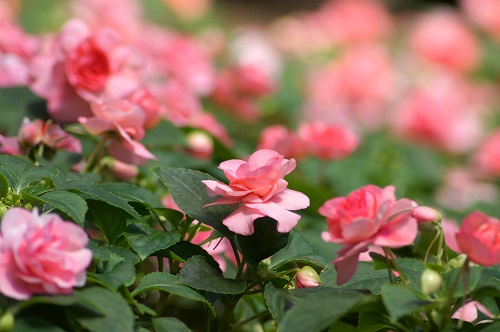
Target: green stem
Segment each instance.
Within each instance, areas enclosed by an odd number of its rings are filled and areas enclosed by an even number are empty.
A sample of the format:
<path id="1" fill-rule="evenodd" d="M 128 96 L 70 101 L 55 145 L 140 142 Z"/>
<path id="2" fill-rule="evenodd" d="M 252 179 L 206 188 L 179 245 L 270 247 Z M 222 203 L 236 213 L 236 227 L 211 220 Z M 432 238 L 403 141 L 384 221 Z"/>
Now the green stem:
<path id="1" fill-rule="evenodd" d="M 263 317 L 264 317 L 270 314 L 270 312 L 266 310 L 266 311 L 261 312 L 254 315 L 243 320 L 232 326 L 232 329 L 235 330 L 252 321 L 253 320 Z"/>
<path id="2" fill-rule="evenodd" d="M 436 235 L 431 242 L 428 247 L 425 254 L 424 259 L 424 263 L 427 263 L 428 255 L 429 255 L 431 250 L 435 243 L 440 237 L 441 236 L 441 232 L 439 228 L 438 227 Z M 439 248 L 438 249 L 439 251 Z"/>
<path id="3" fill-rule="evenodd" d="M 227 305 L 223 313 L 218 327 L 217 332 L 224 332 L 232 330 L 231 323 L 231 321 L 235 307 L 242 295 L 243 294 L 239 294 L 237 295 L 229 296 L 229 300 Z"/>
<path id="4" fill-rule="evenodd" d="M 158 271 L 160 272 L 164 272 L 164 270 L 163 257 L 159 256 L 157 256 L 158 266 Z"/>
<path id="5" fill-rule="evenodd" d="M 155 309 L 157 316 L 161 316 L 167 305 L 168 298 L 170 293 L 166 292 L 161 292 L 161 294 L 156 306 Z"/>
<path id="6" fill-rule="evenodd" d="M 394 268 L 399 274 L 399 278 L 404 282 L 402 283 L 409 284 L 409 281 L 400 267 L 396 260 L 396 258 L 390 249 L 391 248 L 383 247 L 383 249 L 387 257 L 389 257 Z"/>
<path id="7" fill-rule="evenodd" d="M 107 141 L 109 137 L 110 136 L 106 133 L 102 135 L 100 139 L 97 143 L 87 161 L 80 171 L 81 175 L 89 171 L 94 165 L 98 160 Z"/>

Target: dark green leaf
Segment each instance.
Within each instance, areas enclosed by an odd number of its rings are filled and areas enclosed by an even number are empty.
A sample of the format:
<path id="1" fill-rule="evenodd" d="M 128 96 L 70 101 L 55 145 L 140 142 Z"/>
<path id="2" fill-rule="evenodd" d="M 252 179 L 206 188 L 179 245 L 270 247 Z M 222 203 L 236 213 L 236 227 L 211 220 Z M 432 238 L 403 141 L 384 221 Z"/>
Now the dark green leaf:
<path id="1" fill-rule="evenodd" d="M 152 193 L 146 189 L 132 184 L 126 183 L 110 183 L 108 184 L 102 184 L 101 188 L 108 191 L 113 194 L 127 202 L 135 202 L 140 203 L 148 207 L 153 208 L 159 208 L 163 207 L 161 201 Z"/>
<path id="2" fill-rule="evenodd" d="M 111 331 L 130 332 L 134 332 L 134 316 L 127 302 L 118 294 L 105 289 L 104 288 L 92 287 L 76 292 L 76 295 L 97 307 L 104 315 L 83 315 L 79 316 L 77 311 L 75 312 L 76 320 L 86 329 L 93 332 L 107 332 Z"/>
<path id="3" fill-rule="evenodd" d="M 130 215 L 139 220 L 140 220 L 140 216 L 135 209 L 131 206 L 123 199 L 117 196 L 105 189 L 101 187 L 97 184 L 93 183 L 82 177 L 77 178 L 71 178 L 61 183 L 56 184 L 56 189 L 66 191 L 75 191 L 87 195 L 91 199 L 104 202 L 107 204 L 120 209 L 126 212 Z"/>
<path id="4" fill-rule="evenodd" d="M 111 289 L 116 290 L 122 285 L 129 286 L 135 281 L 136 272 L 133 264 L 124 260 L 122 257 L 111 253 L 109 260 L 104 263 L 104 269 L 98 273 L 88 273 L 98 280 L 103 283 Z"/>
<path id="5" fill-rule="evenodd" d="M 155 332 L 170 332 L 174 331 L 179 332 L 191 332 L 191 330 L 182 322 L 175 318 L 171 317 L 165 318 L 167 317 L 162 317 L 160 318 L 156 318 L 152 320 Z"/>
<path id="6" fill-rule="evenodd" d="M 352 291 L 325 287 L 321 291 L 317 291 L 297 302 L 291 309 L 287 311 L 279 327 L 278 331 L 289 332 L 301 332 L 305 331 L 312 332 L 318 332 L 327 328 L 341 318 L 353 308 L 358 302 L 362 300 L 364 296 L 360 293 Z"/>
<path id="7" fill-rule="evenodd" d="M 285 309 L 287 298 L 283 290 L 277 288 L 272 285 L 272 283 L 268 283 L 265 288 L 264 297 L 269 310 L 272 316 L 279 324 L 282 320 L 285 314 Z"/>
<path id="8" fill-rule="evenodd" d="M 180 234 L 176 231 L 165 232 L 163 231 L 158 231 L 144 224 L 137 223 L 129 226 L 125 235 L 126 240 L 142 260 L 146 259 L 148 256 L 158 251 L 169 247 L 180 240 Z"/>
<path id="9" fill-rule="evenodd" d="M 426 267 L 423 262 L 416 259 L 405 258 L 403 259 L 396 259 L 397 264 L 407 278 L 410 283 L 410 287 L 420 290 L 421 288 L 421 276 Z"/>
<path id="10" fill-rule="evenodd" d="M 390 282 L 387 270 L 373 270 L 373 263 L 369 262 L 359 262 L 357 270 L 354 276 L 346 283 L 340 286 L 341 288 L 358 289 L 368 289 L 371 293 L 376 295 L 380 293 L 381 286 Z M 338 287 L 336 283 L 337 273 L 333 265 L 329 264 L 326 269 L 326 270 L 321 273 L 322 286 Z"/>
<path id="11" fill-rule="evenodd" d="M 57 170 L 44 168 L 45 167 L 35 166 L 30 160 L 16 156 L 0 155 L 0 171 L 7 179 L 11 188 L 18 194 L 20 194 L 21 190 L 29 184 L 46 178 L 50 178 L 54 177 L 58 174 Z"/>
<path id="12" fill-rule="evenodd" d="M 105 238 L 109 244 L 113 244 L 118 238 L 124 234 L 127 226 L 127 219 L 129 216 L 125 211 L 100 201 L 88 200 L 87 203 L 89 207 L 87 214 L 87 219 L 91 222 L 98 228 L 101 230 Z"/>
<path id="13" fill-rule="evenodd" d="M 159 272 L 152 272 L 154 273 L 147 274 L 140 282 L 131 294 L 134 297 L 140 294 L 155 290 L 166 292 L 191 300 L 205 303 L 212 311 L 214 310 L 205 297 L 190 287 L 180 284 L 178 277 L 170 274 Z"/>
<path id="14" fill-rule="evenodd" d="M 196 289 L 208 291 L 221 294 L 240 294 L 244 292 L 246 288 L 245 281 L 225 278 L 224 279 L 223 275 L 211 267 L 202 256 L 194 256 L 188 259 L 182 268 L 179 275 L 179 282 L 183 284 L 187 285 Z"/>
<path id="15" fill-rule="evenodd" d="M 73 193 L 64 191 L 59 191 L 55 190 L 44 193 L 39 196 L 33 196 L 28 194 L 23 191 L 23 194 L 30 197 L 33 200 L 37 200 L 48 204 L 58 209 L 62 212 L 66 214 L 70 217 L 82 227 L 84 226 L 85 215 L 87 211 L 87 204 L 84 199 L 77 195 Z"/>
<path id="16" fill-rule="evenodd" d="M 316 251 L 297 230 L 291 230 L 287 246 L 276 253 L 271 258 L 271 264 L 269 268 L 275 270 L 285 264 L 292 262 L 301 262 L 306 263 L 309 265 L 323 266 L 327 264 L 328 260 L 322 256 L 318 255 Z"/>
<path id="17" fill-rule="evenodd" d="M 483 268 L 479 266 L 470 266 L 469 269 L 468 280 L 467 285 L 464 285 L 464 273 L 461 273 L 462 267 L 453 269 L 446 274 L 444 280 L 446 285 L 451 285 L 456 282 L 455 290 L 453 294 L 453 297 L 457 298 L 470 293 L 474 291 L 478 284 L 481 277 L 481 273 Z M 457 282 L 457 277 L 459 279 Z"/>
<path id="18" fill-rule="evenodd" d="M 211 226 L 230 239 L 233 237 L 234 233 L 229 230 L 222 222 L 235 208 L 235 206 L 223 205 L 217 205 L 203 208 L 206 205 L 214 201 L 214 198 L 208 195 L 206 187 L 201 181 L 204 180 L 218 180 L 207 174 L 189 169 L 162 167 L 154 169 L 171 194 L 175 202 L 181 210 L 193 218 Z"/>
<path id="19" fill-rule="evenodd" d="M 271 256 L 287 245 L 289 236 L 288 233 L 281 233 L 276 230 L 277 221 L 269 217 L 263 217 L 255 220 L 254 223 L 254 233 L 249 236 L 237 235 L 237 240 L 242 254 L 244 258 L 249 264 L 256 265 L 262 260 Z"/>
<path id="20" fill-rule="evenodd" d="M 46 320 L 40 317 L 22 317 L 15 320 L 15 324 L 13 330 L 10 332 L 65 332 L 65 330 L 59 327 L 54 325 Z"/>
<path id="21" fill-rule="evenodd" d="M 432 304 L 432 302 L 422 298 L 412 289 L 399 285 L 390 284 L 382 286 L 382 299 L 392 321 L 395 322 L 400 318 L 411 313 L 422 310 L 424 306 Z"/>
<path id="22" fill-rule="evenodd" d="M 197 255 L 199 256 L 203 256 L 208 264 L 218 271 L 218 272 L 222 273 L 221 269 L 218 262 L 204 249 L 197 245 L 188 241 L 180 241 L 168 248 L 176 257 L 186 261 L 190 258 Z"/>

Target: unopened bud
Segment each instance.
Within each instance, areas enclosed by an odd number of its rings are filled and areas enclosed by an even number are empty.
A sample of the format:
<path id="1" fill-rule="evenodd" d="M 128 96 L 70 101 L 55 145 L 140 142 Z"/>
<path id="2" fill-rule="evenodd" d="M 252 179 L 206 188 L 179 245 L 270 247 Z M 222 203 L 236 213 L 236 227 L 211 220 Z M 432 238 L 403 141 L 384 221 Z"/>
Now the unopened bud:
<path id="1" fill-rule="evenodd" d="M 296 274 L 295 279 L 296 287 L 299 288 L 307 288 L 316 287 L 321 285 L 321 280 L 319 276 L 315 270 L 311 267 L 309 266 L 305 266 Z"/>
<path id="2" fill-rule="evenodd" d="M 453 268 L 458 268 L 462 267 L 467 257 L 465 254 L 461 254 L 454 258 L 450 260 L 449 259 L 448 265 Z"/>
<path id="3" fill-rule="evenodd" d="M 423 273 L 421 277 L 421 288 L 423 293 L 429 295 L 435 292 L 440 289 L 442 283 L 442 279 L 441 275 L 437 272 L 433 270 L 430 269 L 426 269 Z"/>
<path id="4" fill-rule="evenodd" d="M 268 276 L 269 274 L 269 267 L 271 264 L 271 259 L 269 258 L 267 258 L 260 261 L 258 267 L 258 272 L 260 276 L 264 278 Z"/>
<path id="5" fill-rule="evenodd" d="M 0 318 L 0 332 L 9 332 L 13 329 L 14 325 L 14 318 L 13 314 L 9 311 L 6 311 Z"/>
<path id="6" fill-rule="evenodd" d="M 441 213 L 434 209 L 430 207 L 424 206 L 419 206 L 415 208 L 414 208 L 411 213 L 412 217 L 417 220 L 417 222 L 421 223 L 424 222 L 439 222 L 443 219 Z"/>
<path id="7" fill-rule="evenodd" d="M 188 143 L 190 152 L 196 157 L 201 159 L 205 159 L 209 158 L 212 154 L 213 150 L 213 139 L 206 133 L 202 131 L 196 130 L 189 133 L 186 138 Z"/>

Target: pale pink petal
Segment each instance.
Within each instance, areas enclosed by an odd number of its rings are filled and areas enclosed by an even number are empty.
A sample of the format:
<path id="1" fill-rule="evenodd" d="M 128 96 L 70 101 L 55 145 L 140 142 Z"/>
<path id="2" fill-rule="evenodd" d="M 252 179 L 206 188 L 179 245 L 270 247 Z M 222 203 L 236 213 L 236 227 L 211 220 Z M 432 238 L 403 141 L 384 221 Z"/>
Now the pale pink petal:
<path id="1" fill-rule="evenodd" d="M 282 158 L 284 157 L 277 152 L 273 150 L 262 149 L 255 152 L 249 157 L 249 161 L 248 163 L 252 165 L 254 167 L 262 167 L 267 165 L 269 161 L 270 160 L 274 158 Z"/>
<path id="2" fill-rule="evenodd" d="M 112 139 L 110 143 L 108 149 L 110 155 L 119 160 L 125 163 L 135 165 L 141 165 L 145 163 L 151 159 L 156 159 L 156 157 L 149 152 L 141 143 L 133 141 L 121 141 Z"/>
<path id="3" fill-rule="evenodd" d="M 0 135 L 0 153 L 5 153 L 11 155 L 20 155 L 24 154 L 20 151 L 19 141 L 17 136 L 11 137 L 6 137 L 2 135 Z"/>
<path id="4" fill-rule="evenodd" d="M 106 120 L 95 117 L 89 118 L 83 117 L 79 117 L 78 120 L 90 134 L 95 135 L 99 135 L 103 133 L 108 131 L 112 131 L 115 129 L 114 125 L 110 122 Z"/>
<path id="5" fill-rule="evenodd" d="M 228 197 L 230 196 L 233 197 L 241 197 L 249 194 L 252 191 L 246 190 L 234 190 L 238 188 L 219 182 L 212 180 L 204 180 L 202 181 L 207 187 L 207 189 L 210 196 L 220 195 Z"/>
<path id="6" fill-rule="evenodd" d="M 4 215 L 2 219 L 1 225 L 1 229 L 3 238 L 4 246 L 12 240 L 10 239 L 15 239 L 25 232 L 28 226 L 30 220 L 32 216 L 32 212 L 22 208 L 14 207 L 8 210 Z"/>
<path id="7" fill-rule="evenodd" d="M 459 226 L 456 222 L 446 219 L 442 219 L 441 223 L 443 230 L 445 242 L 451 249 L 457 252 L 461 253 L 460 247 L 458 245 L 456 238 L 456 232 L 457 234 L 459 230 Z"/>
<path id="8" fill-rule="evenodd" d="M 288 210 L 298 210 L 307 208 L 310 204 L 309 198 L 304 194 L 300 192 L 294 190 L 288 189 L 284 189 L 276 194 L 270 199 L 267 201 L 275 203 L 281 207 Z"/>
<path id="9" fill-rule="evenodd" d="M 355 245 L 347 245 L 343 247 L 337 252 L 338 256 L 334 261 L 335 268 L 337 272 L 337 284 L 341 285 L 345 283 L 350 280 L 355 273 L 358 265 L 358 258 L 360 254 L 368 249 L 368 244 L 365 242 L 361 242 Z"/>
<path id="10" fill-rule="evenodd" d="M 32 294 L 27 288 L 23 281 L 16 275 L 17 270 L 13 261 L 12 257 L 10 253 L 2 253 L 0 257 L 0 293 L 4 294 L 4 295 L 17 300 L 25 300 L 30 298 Z"/>
<path id="11" fill-rule="evenodd" d="M 392 221 L 382 227 L 375 237 L 372 242 L 375 245 L 388 247 L 395 248 L 412 244 L 416 237 L 418 230 L 417 221 L 411 217 L 398 215 L 400 216 L 393 217 L 399 219 L 393 222 Z"/>
<path id="12" fill-rule="evenodd" d="M 266 215 L 276 220 L 277 222 L 277 228 L 278 232 L 284 233 L 288 232 L 295 227 L 300 219 L 300 215 L 296 214 L 285 209 L 275 203 L 269 201 L 264 203 L 247 203 L 246 206 L 252 209 L 258 210 L 264 215 Z"/>
<path id="13" fill-rule="evenodd" d="M 230 230 L 238 234 L 245 235 L 252 235 L 254 232 L 254 228 L 253 223 L 255 219 L 266 216 L 258 210 L 250 208 L 244 205 L 243 205 L 223 220 L 223 224 L 227 226 Z"/>
<path id="14" fill-rule="evenodd" d="M 246 164 L 246 162 L 242 160 L 234 159 L 230 160 L 228 160 L 221 163 L 218 168 L 219 168 L 224 171 L 224 172 L 228 178 L 230 180 L 235 177 L 235 173 L 238 168 L 243 164 Z"/>

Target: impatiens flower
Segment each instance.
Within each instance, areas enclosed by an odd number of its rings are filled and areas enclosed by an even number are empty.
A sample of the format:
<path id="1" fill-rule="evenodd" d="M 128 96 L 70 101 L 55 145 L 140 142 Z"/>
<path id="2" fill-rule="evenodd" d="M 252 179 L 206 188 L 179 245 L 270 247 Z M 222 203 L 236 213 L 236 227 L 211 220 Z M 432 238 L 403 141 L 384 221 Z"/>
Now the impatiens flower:
<path id="1" fill-rule="evenodd" d="M 298 136 L 306 153 L 310 154 L 324 160 L 333 160 L 343 158 L 349 155 L 357 148 L 359 141 L 356 135 L 351 131 L 341 126 L 331 125 L 317 122 L 315 123 L 310 123 L 302 124 L 299 129 Z"/>
<path id="2" fill-rule="evenodd" d="M 84 285 L 86 278 L 85 271 L 92 258 L 92 252 L 86 248 L 88 240 L 86 233 L 74 223 L 64 221 L 56 214 L 47 214 L 39 215 L 37 211 L 31 212 L 22 208 L 12 208 L 4 214 L 1 225 L 0 252 L 0 292 L 8 297 L 20 300 L 25 300 L 36 294 L 67 294 L 72 292 L 73 287 Z"/>
<path id="3" fill-rule="evenodd" d="M 354 274 L 356 270 L 360 253 L 368 250 L 369 245 L 396 248 L 412 244 L 417 234 L 417 221 L 411 217 L 411 210 L 416 207 L 416 203 L 406 198 L 396 200 L 394 193 L 395 189 L 392 185 L 382 188 L 372 185 L 367 185 L 353 192 L 346 197 L 337 197 L 327 201 L 319 210 L 320 214 L 326 217 L 329 231 L 322 234 L 322 240 L 345 245 L 338 251 L 338 256 L 334 261 L 335 267 L 338 272 L 337 283 L 342 284 L 348 281 Z"/>
<path id="4" fill-rule="evenodd" d="M 491 266 L 496 264 L 500 264 L 500 220 L 486 215 L 479 211 L 475 211 L 466 217 L 461 225 L 460 229 L 456 235 L 456 239 L 461 252 L 465 253 L 470 259 L 472 261 L 478 264 L 486 266 Z"/>
<path id="5" fill-rule="evenodd" d="M 258 145 L 258 149 L 271 149 L 276 151 L 283 155 L 286 158 L 292 158 L 299 159 L 304 156 L 306 152 L 303 146 L 302 141 L 298 138 L 296 134 L 292 132 L 282 125 L 276 125 L 265 128 L 261 133 Z"/>
<path id="6" fill-rule="evenodd" d="M 302 193 L 286 188 L 288 184 L 283 178 L 296 168 L 296 163 L 294 159 L 286 159 L 276 151 L 263 149 L 255 152 L 250 156 L 248 161 L 234 159 L 223 162 L 219 166 L 230 181 L 229 185 L 212 180 L 201 181 L 207 186 L 209 195 L 214 196 L 220 195 L 224 196 L 208 205 L 223 204 L 241 204 L 240 207 L 223 220 L 223 224 L 227 226 L 231 231 L 243 235 L 251 235 L 254 231 L 253 223 L 255 219 L 267 216 L 277 220 L 277 231 L 284 233 L 288 232 L 298 223 L 300 216 L 289 211 L 303 209 L 309 207 L 309 198 Z"/>

